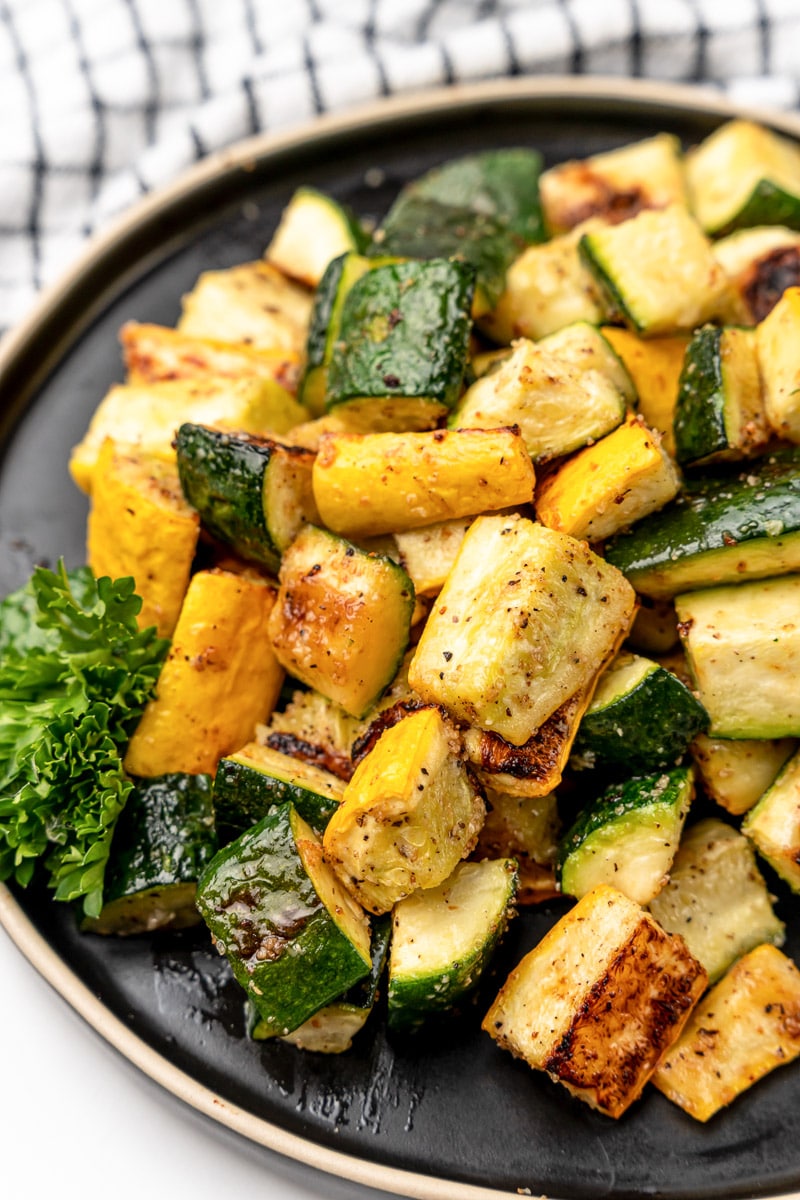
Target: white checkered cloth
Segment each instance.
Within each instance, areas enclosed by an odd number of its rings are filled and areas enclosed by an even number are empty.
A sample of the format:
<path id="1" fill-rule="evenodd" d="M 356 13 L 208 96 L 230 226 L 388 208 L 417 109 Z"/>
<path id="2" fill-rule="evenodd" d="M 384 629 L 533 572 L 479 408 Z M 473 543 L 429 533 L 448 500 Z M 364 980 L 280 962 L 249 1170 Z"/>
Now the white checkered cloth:
<path id="1" fill-rule="evenodd" d="M 738 101 L 759 106 L 796 107 L 800 98 L 800 0 L 0 0 L 0 329 L 14 322 L 72 259 L 87 236 L 145 192 L 164 183 L 207 152 L 258 131 L 284 129 L 324 111 L 342 109 L 384 94 L 505 75 L 556 73 L 628 75 L 716 85 Z"/>

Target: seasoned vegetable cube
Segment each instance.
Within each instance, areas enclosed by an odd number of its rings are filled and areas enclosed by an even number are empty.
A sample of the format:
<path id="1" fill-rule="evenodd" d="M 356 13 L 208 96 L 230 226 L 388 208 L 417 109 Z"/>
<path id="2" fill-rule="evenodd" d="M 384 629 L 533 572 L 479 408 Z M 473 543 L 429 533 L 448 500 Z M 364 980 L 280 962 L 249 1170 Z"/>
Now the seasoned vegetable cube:
<path id="1" fill-rule="evenodd" d="M 287 350 L 302 353 L 305 345 L 312 305 L 311 294 L 304 288 L 290 281 L 274 267 L 264 261 L 256 261 L 221 270 L 202 272 L 192 291 L 183 297 L 183 312 L 177 328 L 186 335 L 236 342 L 245 342 L 258 348 Z"/>
<path id="2" fill-rule="evenodd" d="M 734 297 L 732 318 L 735 323 L 752 326 L 765 319 L 788 287 L 800 285 L 800 234 L 782 226 L 762 226 L 751 229 L 739 230 L 713 244 L 713 254 L 733 283 Z"/>
<path id="3" fill-rule="evenodd" d="M 245 988 L 267 1031 L 276 1036 L 288 1034 L 330 1001 L 367 976 L 371 970 L 370 921 L 322 858 L 322 846 L 312 829 L 302 820 L 289 802 L 272 809 L 262 820 L 224 849 L 211 862 L 198 883 L 198 905 L 219 950 L 227 956 L 236 979 Z"/>
<path id="4" fill-rule="evenodd" d="M 133 775 L 149 777 L 175 772 L 213 774 L 220 758 L 253 738 L 256 724 L 267 719 L 279 695 L 283 673 L 267 638 L 267 621 L 275 600 L 275 590 L 263 581 L 220 570 L 200 571 L 191 580 L 175 631 L 171 648 L 158 679 L 156 698 L 149 703 L 131 739 L 125 759 L 125 769 Z"/>
<path id="5" fill-rule="evenodd" d="M 113 579 L 132 575 L 143 605 L 137 619 L 141 629 L 155 624 L 161 637 L 171 637 L 189 582 L 190 571 L 197 545 L 199 526 L 197 514 L 184 501 L 176 471 L 171 464 L 135 451 L 127 452 L 108 438 L 101 447 L 92 479 L 92 498 L 87 530 L 87 560 L 97 578 L 106 575 Z"/>
<path id="6" fill-rule="evenodd" d="M 282 558 L 278 599 L 269 619 L 269 635 L 277 657 L 291 674 L 316 689 L 354 716 L 363 716 L 394 678 L 407 647 L 414 604 L 413 584 L 400 566 L 384 556 L 361 551 L 331 532 L 306 524 Z"/>
<path id="7" fill-rule="evenodd" d="M 800 334 L 800 287 L 790 287 L 783 295 L 781 299 L 757 329 L 758 353 L 764 388 L 764 406 L 768 423 L 779 436 L 795 442 L 800 442 Z"/>
<path id="8" fill-rule="evenodd" d="M 639 904 L 648 904 L 665 884 L 680 840 L 682 828 L 694 794 L 693 775 L 690 768 L 680 768 L 663 773 L 633 778 L 611 785 L 584 810 L 563 837 L 559 853 L 558 876 L 562 892 L 581 898 L 600 884 L 610 884 Z"/>
<path id="9" fill-rule="evenodd" d="M 686 169 L 691 204 L 699 222 L 709 233 L 720 234 L 742 227 L 777 224 L 797 228 L 800 224 L 800 149 L 791 141 L 752 121 L 737 119 L 723 125 L 687 154 Z"/>
<path id="10" fill-rule="evenodd" d="M 710 734 L 724 737 L 769 738 L 800 735 L 800 575 L 791 576 L 689 593 L 675 598 L 679 629 L 700 700 L 711 718 Z"/>
<path id="11" fill-rule="evenodd" d="M 317 286 L 330 262 L 347 251 L 357 251 L 364 242 L 364 234 L 355 218 L 332 198 L 310 187 L 302 187 L 297 190 L 283 212 L 278 226 L 265 252 L 265 259 L 284 274 L 312 288 Z"/>
<path id="12" fill-rule="evenodd" d="M 692 330 L 704 322 L 725 313 L 730 302 L 730 286 L 724 272 L 713 256 L 709 243 L 697 223 L 683 206 L 673 205 L 661 210 L 643 212 L 622 224 L 598 229 L 583 236 L 579 245 L 583 260 L 606 295 L 609 313 L 618 314 L 633 331 L 647 335 L 666 334 Z"/>
<path id="13" fill-rule="evenodd" d="M 748 813 L 742 825 L 742 830 L 754 843 L 761 854 L 794 891 L 800 891 L 800 754 L 796 753 L 783 767 L 775 780 L 758 803 Z"/>
<path id="14" fill-rule="evenodd" d="M 474 847 L 485 813 L 484 805 L 462 763 L 460 741 L 454 728 L 436 707 L 427 707 L 412 713 L 384 731 L 373 748 L 359 764 L 345 791 L 342 804 L 330 820 L 324 834 L 325 857 L 340 874 L 349 889 L 370 912 L 383 913 L 417 888 L 437 887 Z"/>
<path id="15" fill-rule="evenodd" d="M 625 423 L 592 445 L 585 447 L 546 477 L 537 492 L 536 509 L 539 519 L 544 525 L 575 537 L 596 541 L 609 537 L 624 527 L 660 509 L 678 494 L 680 481 L 672 460 L 662 447 L 659 435 L 647 427 L 640 417 L 631 416 Z"/>
<path id="16" fill-rule="evenodd" d="M 476 986 L 511 915 L 517 882 L 516 862 L 509 858 L 457 864 L 451 876 L 436 887 L 416 891 L 396 904 L 393 911 L 388 988 L 388 1023 L 390 1028 L 406 1029 L 421 1025 L 429 1015 L 450 1009 L 459 999 Z"/>
<path id="17" fill-rule="evenodd" d="M 659 209 L 673 203 L 686 203 L 686 192 L 680 144 L 674 135 L 662 133 L 653 137 L 581 160 L 564 162 L 544 172 L 540 180 L 541 199 L 547 225 L 552 233 L 563 233 L 594 215 L 615 223 L 629 219 L 644 209 Z"/>
<path id="18" fill-rule="evenodd" d="M 669 454 L 674 456 L 673 421 L 679 382 L 689 336 L 680 334 L 670 336 L 641 338 L 630 330 L 605 325 L 602 331 L 604 336 L 621 358 L 634 383 L 638 398 L 637 408 L 647 425 L 661 434 L 663 446 Z"/>
<path id="19" fill-rule="evenodd" d="M 417 596 L 435 596 L 441 589 L 454 563 L 464 537 L 473 519 L 471 516 L 437 523 L 413 530 L 397 531 L 394 536 L 402 564 L 413 581 Z"/>
<path id="20" fill-rule="evenodd" d="M 436 522 L 532 501 L 535 473 L 524 443 L 515 429 L 467 429 L 416 433 L 330 434 L 324 437 L 312 469 L 314 496 L 324 525 L 336 532 L 358 539 L 428 525 Z"/>
<path id="21" fill-rule="evenodd" d="M 555 925 L 511 973 L 483 1021 L 482 1028 L 504 1048 L 567 1087 L 570 1092 L 611 1117 L 618 1117 L 637 1099 L 665 1051 L 674 1043 L 707 982 L 704 969 L 690 954 L 682 940 L 661 930 L 651 916 L 612 887 L 602 886 L 587 895 Z"/>
<path id="22" fill-rule="evenodd" d="M 652 1079 L 658 1089 L 697 1120 L 704 1122 L 776 1067 L 789 1063 L 800 1054 L 800 973 L 792 961 L 772 945 L 762 945 L 738 961 L 696 1008 L 678 1041 L 669 1048 Z"/>
<path id="23" fill-rule="evenodd" d="M 356 280 L 343 299 L 338 339 L 333 347 L 327 375 L 326 408 L 365 397 L 417 398 L 451 407 L 457 399 L 466 363 L 470 325 L 470 305 L 475 282 L 471 266 L 442 258 L 423 262 L 411 261 L 377 266 Z"/>
<path id="24" fill-rule="evenodd" d="M 513 353 L 495 368 L 476 381 L 464 394 L 449 422 L 451 428 L 491 428 L 514 425 L 518 427 L 530 455 L 535 459 L 544 459 L 568 453 L 609 432 L 621 424 L 625 414 L 625 399 L 615 382 L 606 373 L 591 366 L 584 370 L 526 339 L 514 342 Z"/>
<path id="25" fill-rule="evenodd" d="M 690 749 L 703 790 L 719 805 L 733 815 L 742 815 L 752 808 L 774 781 L 783 765 L 799 746 L 793 738 L 771 739 L 728 739 L 714 738 L 702 733 L 697 735 Z"/>
<path id="26" fill-rule="evenodd" d="M 553 354 L 583 373 L 596 371 L 608 378 L 629 405 L 636 406 L 637 395 L 633 380 L 622 359 L 604 332 L 586 321 L 578 321 L 540 339 L 538 343 L 539 349 Z"/>
<path id="27" fill-rule="evenodd" d="M 634 593 L 623 577 L 581 543 L 519 517 L 484 516 L 476 519 L 465 538 L 458 557 L 424 629 L 409 670 L 409 684 L 424 699 L 445 705 L 461 720 L 500 735 L 517 747 L 525 743 L 559 706 L 591 680 L 631 623 L 635 604 Z"/>
<path id="28" fill-rule="evenodd" d="M 736 959 L 762 943 L 783 944 L 785 926 L 774 914 L 766 884 L 756 865 L 754 853 L 746 837 L 715 817 L 695 824 L 684 836 L 672 866 L 668 883 L 650 903 L 650 911 L 665 930 L 682 936 L 692 954 L 703 964 L 713 984 Z"/>

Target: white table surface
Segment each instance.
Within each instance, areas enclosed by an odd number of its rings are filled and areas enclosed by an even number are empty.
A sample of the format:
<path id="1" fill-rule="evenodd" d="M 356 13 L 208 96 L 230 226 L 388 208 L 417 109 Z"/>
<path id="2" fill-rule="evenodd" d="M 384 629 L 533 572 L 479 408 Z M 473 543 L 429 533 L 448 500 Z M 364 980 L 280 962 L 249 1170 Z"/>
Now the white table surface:
<path id="1" fill-rule="evenodd" d="M 211 1200 L 244 1195 L 272 1200 L 389 1200 L 386 1194 L 325 1175 L 252 1144 L 205 1119 L 153 1083 L 111 1048 L 46 984 L 0 928 L 0 1125 L 7 1181 L 16 1183 L 15 1194 L 28 1200 L 41 1200 L 55 1188 L 60 1200 L 84 1200 L 93 1196 L 109 1196 L 116 1200 L 140 1200 L 144 1194 L 156 1200 Z"/>

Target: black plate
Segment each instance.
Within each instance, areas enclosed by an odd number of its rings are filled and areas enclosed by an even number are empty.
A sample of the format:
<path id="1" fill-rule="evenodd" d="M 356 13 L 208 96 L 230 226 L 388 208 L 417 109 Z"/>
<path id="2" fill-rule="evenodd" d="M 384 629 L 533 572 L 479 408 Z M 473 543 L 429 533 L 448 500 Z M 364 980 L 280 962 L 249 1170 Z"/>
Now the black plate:
<path id="1" fill-rule="evenodd" d="M 431 1177 L 453 1181 L 446 1194 L 458 1198 L 463 1184 L 576 1198 L 659 1196 L 676 1198 L 768 1195 L 800 1186 L 800 1143 L 794 1131 L 800 1104 L 800 1066 L 776 1072 L 706 1126 L 698 1125 L 653 1090 L 617 1124 L 596 1114 L 498 1048 L 479 1029 L 479 1017 L 511 964 L 538 940 L 565 906 L 557 902 L 524 914 L 513 926 L 472 1009 L 413 1041 L 388 1038 L 379 1013 L 342 1058 L 307 1055 L 281 1044 L 254 1045 L 245 1036 L 241 993 L 201 932 L 116 941 L 78 935 L 71 911 L 32 891 L 17 896 L 20 907 L 50 946 L 120 1022 L 160 1055 L 170 1087 L 168 1063 L 268 1126 L 228 1119 L 228 1123 L 273 1146 L 273 1128 L 304 1139 L 289 1151 L 319 1166 L 327 1147 L 348 1157 L 336 1170 L 387 1188 L 400 1186 L 389 1167 L 419 1174 L 402 1185 L 415 1195 L 428 1196 Z M 258 142 L 134 214 L 37 312 L 6 353 L 2 384 L 5 424 L 0 483 L 0 583 L 5 592 L 27 577 L 32 561 L 83 561 L 85 502 L 67 476 L 66 459 L 107 386 L 122 378 L 116 331 L 128 319 L 175 323 L 181 298 L 202 269 L 227 266 L 259 255 L 296 185 L 311 182 L 369 216 L 381 215 L 401 183 L 447 157 L 491 146 L 520 144 L 540 146 L 549 162 L 604 150 L 667 128 L 689 143 L 706 135 L 727 113 L 720 105 L 686 90 L 571 81 L 533 82 L 454 91 L 450 97 L 379 108 L 355 121 L 328 123 L 275 148 Z M 796 923 L 786 949 L 800 958 L 799 905 L 777 886 L 783 918 Z M 23 949 L 37 962 L 37 949 L 16 929 Z"/>

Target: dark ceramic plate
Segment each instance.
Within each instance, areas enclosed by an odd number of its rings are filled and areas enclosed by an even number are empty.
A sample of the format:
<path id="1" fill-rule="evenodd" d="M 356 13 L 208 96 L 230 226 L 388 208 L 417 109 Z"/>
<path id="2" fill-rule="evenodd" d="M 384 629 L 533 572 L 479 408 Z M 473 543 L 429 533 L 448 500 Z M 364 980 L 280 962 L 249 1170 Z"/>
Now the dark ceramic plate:
<path id="1" fill-rule="evenodd" d="M 698 1125 L 653 1090 L 617 1124 L 597 1114 L 499 1049 L 479 1029 L 480 1015 L 510 966 L 542 936 L 565 906 L 557 902 L 523 914 L 514 924 L 472 1009 L 414 1040 L 390 1039 L 379 1011 L 347 1056 L 306 1055 L 282 1044 L 254 1044 L 246 1038 L 241 993 L 201 932 L 117 940 L 80 936 L 71 910 L 34 891 L 0 895 L 0 917 L 23 951 L 72 1004 L 126 1055 L 178 1096 L 252 1139 L 342 1176 L 414 1196 L 452 1198 L 544 1192 L 561 1198 L 724 1197 L 766 1196 L 800 1187 L 800 1144 L 795 1131 L 800 1105 L 800 1065 L 776 1072 L 706 1126 Z M 175 323 L 181 298 L 202 269 L 228 266 L 259 255 L 295 187 L 311 182 L 366 215 L 381 215 L 402 183 L 449 156 L 499 145 L 538 145 L 549 163 L 608 149 L 667 128 L 691 144 L 731 113 L 708 96 L 682 89 L 593 80 L 540 80 L 478 86 L 379 106 L 343 120 L 326 120 L 291 138 L 254 141 L 200 167 L 167 192 L 146 201 L 100 241 L 5 345 L 0 368 L 3 403 L 3 457 L 0 469 L 0 583 L 3 593 L 26 579 L 33 561 L 83 561 L 85 503 L 67 475 L 67 457 L 108 385 L 122 378 L 116 331 L 126 319 Z M 781 915 L 792 925 L 787 952 L 800 959 L 798 907 L 778 885 Z M 800 122 L 786 118 L 778 126 L 800 137 Z"/>

